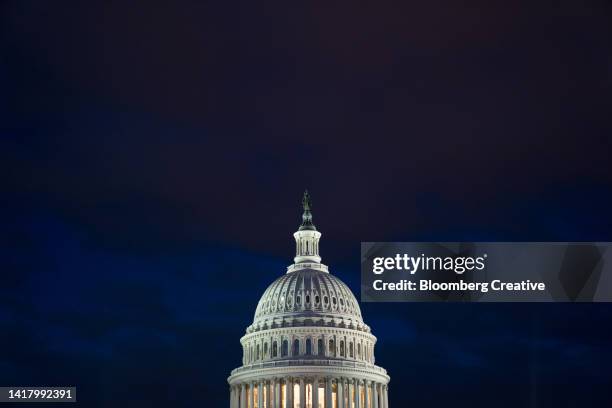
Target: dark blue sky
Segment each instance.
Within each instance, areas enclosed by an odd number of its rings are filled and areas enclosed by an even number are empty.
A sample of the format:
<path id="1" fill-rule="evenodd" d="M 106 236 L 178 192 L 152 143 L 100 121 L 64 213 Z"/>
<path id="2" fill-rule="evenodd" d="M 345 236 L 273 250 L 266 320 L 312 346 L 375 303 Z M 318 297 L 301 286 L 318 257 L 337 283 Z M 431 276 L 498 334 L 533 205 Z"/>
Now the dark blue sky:
<path id="1" fill-rule="evenodd" d="M 417 3 L 263 2 L 81 2 L 5 1 L 0 4 L 0 319 L 0 385 L 77 385 L 81 407 L 188 407 L 228 405 L 226 377 L 241 361 L 239 341 L 264 290 L 292 262 L 294 232 L 300 221 L 300 197 L 305 186 L 313 193 L 315 223 L 324 234 L 321 249 L 324 262 L 358 294 L 359 241 L 444 240 L 612 240 L 612 175 L 608 142 L 612 129 L 612 8 L 605 2 L 474 1 L 460 3 L 440 0 Z M 601 304 L 362 304 L 363 315 L 378 337 L 377 360 L 391 375 L 391 406 L 550 407 L 604 406 L 610 399 L 612 355 L 611 305 Z"/>

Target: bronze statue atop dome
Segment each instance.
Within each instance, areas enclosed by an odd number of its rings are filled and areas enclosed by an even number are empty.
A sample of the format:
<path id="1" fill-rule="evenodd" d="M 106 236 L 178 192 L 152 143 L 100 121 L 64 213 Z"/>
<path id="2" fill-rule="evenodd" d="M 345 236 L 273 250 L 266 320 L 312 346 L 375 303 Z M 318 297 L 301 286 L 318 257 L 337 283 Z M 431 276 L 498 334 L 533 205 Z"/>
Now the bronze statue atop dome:
<path id="1" fill-rule="evenodd" d="M 299 230 L 316 230 L 316 228 L 312 222 L 312 218 L 311 209 L 312 206 L 310 196 L 307 190 L 305 190 L 302 201 L 303 209 L 304 211 L 302 217 L 302 223 Z"/>

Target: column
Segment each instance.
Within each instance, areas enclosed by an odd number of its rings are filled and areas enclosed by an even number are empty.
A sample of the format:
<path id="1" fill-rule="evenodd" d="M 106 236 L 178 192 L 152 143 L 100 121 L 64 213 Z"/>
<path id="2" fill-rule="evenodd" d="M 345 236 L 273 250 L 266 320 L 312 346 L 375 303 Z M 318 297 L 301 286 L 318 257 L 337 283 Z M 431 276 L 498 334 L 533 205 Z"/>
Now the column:
<path id="1" fill-rule="evenodd" d="M 273 390 L 273 380 L 268 380 L 270 381 L 266 381 L 266 408 L 273 408 L 272 394 Z"/>
<path id="2" fill-rule="evenodd" d="M 353 382 L 349 379 L 348 384 L 348 408 L 354 408 L 354 386 Z"/>
<path id="3" fill-rule="evenodd" d="M 350 408 L 349 399 L 349 384 L 348 379 L 344 378 L 343 381 L 343 399 L 344 407 L 346 408 Z M 345 344 L 345 355 L 347 355 L 346 352 L 347 352 L 346 345 L 346 341 Z"/>
<path id="4" fill-rule="evenodd" d="M 361 408 L 361 399 L 360 384 L 360 380 L 356 378 L 354 379 L 355 389 L 355 408 Z"/>
<path id="5" fill-rule="evenodd" d="M 306 390 L 305 381 L 303 377 L 301 377 L 299 383 L 300 388 L 299 407 L 301 408 L 305 408 L 306 406 Z"/>
<path id="6" fill-rule="evenodd" d="M 371 395 L 369 387 L 369 382 L 368 380 L 364 380 L 364 408 L 371 408 L 370 399 L 371 399 Z"/>
<path id="7" fill-rule="evenodd" d="M 385 384 L 384 389 L 384 408 L 389 408 L 388 399 L 388 384 Z"/>
<path id="8" fill-rule="evenodd" d="M 373 401 L 372 408 L 380 408 L 379 404 L 378 391 L 378 384 L 374 382 L 373 383 L 372 391 Z"/>
<path id="9" fill-rule="evenodd" d="M 314 379 L 312 383 L 312 407 L 315 408 L 319 408 L 319 379 L 318 377 L 314 377 Z"/>
<path id="10" fill-rule="evenodd" d="M 264 385 L 264 381 L 260 380 L 258 386 L 257 385 L 258 395 L 258 408 L 265 408 L 263 407 L 264 401 L 264 395 L 263 391 Z"/>
<path id="11" fill-rule="evenodd" d="M 342 378 L 338 378 L 337 383 L 337 396 L 338 408 L 345 408 L 344 401 L 344 389 L 343 391 L 344 379 Z"/>
<path id="12" fill-rule="evenodd" d="M 246 405 L 246 386 L 243 382 L 243 384 L 241 384 L 240 404 L 240 408 L 247 408 Z"/>
<path id="13" fill-rule="evenodd" d="M 321 356 L 323 357 L 327 357 L 328 353 L 327 347 L 328 349 L 327 337 L 324 333 L 321 337 L 322 338 L 323 346 L 323 352 Z M 322 295 L 320 295 L 320 299 L 322 303 Z"/>
<path id="14" fill-rule="evenodd" d="M 286 389 L 285 398 L 285 402 L 286 408 L 293 408 L 293 382 L 291 378 L 287 378 L 285 381 Z"/>
<path id="15" fill-rule="evenodd" d="M 249 385 L 248 393 L 249 395 L 249 408 L 254 408 L 254 391 L 255 383 L 253 382 L 252 381 Z"/>
<path id="16" fill-rule="evenodd" d="M 334 356 L 338 356 L 340 355 L 339 342 L 338 336 L 334 335 L 334 348 L 335 348 L 334 352 Z"/>
<path id="17" fill-rule="evenodd" d="M 332 386 L 331 381 L 332 381 L 330 377 L 326 377 L 325 380 L 325 408 L 332 408 Z"/>
<path id="18" fill-rule="evenodd" d="M 280 379 L 276 378 L 274 381 L 275 390 L 274 393 L 274 403 L 273 407 L 276 408 L 280 408 L 282 407 L 281 402 L 281 383 Z"/>

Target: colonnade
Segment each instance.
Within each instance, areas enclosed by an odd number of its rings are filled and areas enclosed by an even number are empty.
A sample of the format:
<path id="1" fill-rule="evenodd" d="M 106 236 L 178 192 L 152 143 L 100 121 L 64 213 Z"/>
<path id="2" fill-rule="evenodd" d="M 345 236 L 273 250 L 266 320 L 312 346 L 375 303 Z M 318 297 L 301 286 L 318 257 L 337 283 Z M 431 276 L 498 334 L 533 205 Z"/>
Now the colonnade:
<path id="1" fill-rule="evenodd" d="M 337 377 L 311 377 L 272 378 L 230 385 L 230 408 L 388 408 L 388 384 L 355 378 Z"/>

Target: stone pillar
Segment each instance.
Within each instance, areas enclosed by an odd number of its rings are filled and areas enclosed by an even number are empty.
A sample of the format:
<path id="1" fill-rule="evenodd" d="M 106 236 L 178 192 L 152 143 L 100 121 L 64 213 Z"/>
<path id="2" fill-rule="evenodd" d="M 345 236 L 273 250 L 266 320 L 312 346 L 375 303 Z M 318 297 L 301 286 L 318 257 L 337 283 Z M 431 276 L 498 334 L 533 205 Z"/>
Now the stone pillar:
<path id="1" fill-rule="evenodd" d="M 300 388 L 299 407 L 301 408 L 305 408 L 306 406 L 306 390 L 305 381 L 303 377 L 301 377 L 299 383 Z"/>
<path id="2" fill-rule="evenodd" d="M 319 408 L 319 379 L 318 377 L 314 377 L 312 384 L 312 407 L 315 408 Z"/>
<path id="3" fill-rule="evenodd" d="M 353 382 L 349 379 L 348 386 L 348 408 L 354 408 L 354 386 Z"/>
<path id="4" fill-rule="evenodd" d="M 325 408 L 332 408 L 332 385 L 331 381 L 332 381 L 330 377 L 326 377 L 325 380 Z"/>
<path id="5" fill-rule="evenodd" d="M 342 378 L 338 378 L 337 383 L 337 402 L 338 408 L 345 408 L 344 401 L 344 379 Z"/>
<path id="6" fill-rule="evenodd" d="M 370 399 L 371 401 L 371 395 L 369 387 L 369 382 L 368 380 L 364 380 L 364 408 L 371 408 Z"/>
<path id="7" fill-rule="evenodd" d="M 280 396 L 281 398 L 281 382 L 278 378 L 274 380 L 274 403 L 273 408 L 282 408 Z"/>
<path id="8" fill-rule="evenodd" d="M 319 356 L 326 357 L 327 355 L 327 344 L 326 335 L 323 334 L 321 337 L 323 345 L 323 353 Z M 322 302 L 322 297 L 320 299 Z"/>
<path id="9" fill-rule="evenodd" d="M 379 403 L 378 387 L 378 383 L 374 383 L 373 381 L 373 391 L 372 389 L 373 401 L 372 408 L 380 408 Z"/>
<path id="10" fill-rule="evenodd" d="M 350 379 L 345 379 L 343 383 L 344 390 L 343 390 L 345 402 L 345 408 L 351 408 L 350 401 Z M 347 350 L 345 347 L 345 352 L 347 352 Z"/>
<path id="11" fill-rule="evenodd" d="M 384 404 L 385 408 L 389 408 L 388 397 L 388 385 L 387 383 L 384 387 Z"/>
<path id="12" fill-rule="evenodd" d="M 257 407 L 260 408 L 265 408 L 263 407 L 264 399 L 264 392 L 263 394 L 264 382 L 261 380 L 260 380 L 257 386 L 258 394 L 258 398 Z"/>
<path id="13" fill-rule="evenodd" d="M 340 355 L 339 342 L 338 336 L 334 335 L 334 356 L 338 356 Z"/>
<path id="14" fill-rule="evenodd" d="M 255 383 L 253 382 L 252 381 L 249 385 L 249 391 L 248 389 L 249 399 L 249 408 L 254 408 L 254 387 Z"/>
<path id="15" fill-rule="evenodd" d="M 242 384 L 241 385 L 240 404 L 240 408 L 247 408 L 246 405 L 246 387 L 244 383 Z"/>
<path id="16" fill-rule="evenodd" d="M 285 402 L 286 408 L 293 408 L 293 381 L 290 377 L 285 380 L 286 389 L 285 398 Z"/>

